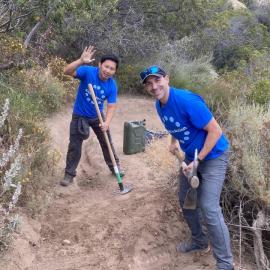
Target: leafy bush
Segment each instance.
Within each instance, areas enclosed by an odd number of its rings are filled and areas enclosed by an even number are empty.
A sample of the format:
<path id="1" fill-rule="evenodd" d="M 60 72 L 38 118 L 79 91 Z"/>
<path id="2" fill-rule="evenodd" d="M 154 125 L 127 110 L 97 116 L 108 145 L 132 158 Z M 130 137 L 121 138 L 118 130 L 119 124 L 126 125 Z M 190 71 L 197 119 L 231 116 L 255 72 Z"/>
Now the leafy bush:
<path id="1" fill-rule="evenodd" d="M 239 102 L 244 103 L 256 102 L 259 104 L 265 104 L 267 108 L 267 103 L 269 100 L 268 91 L 268 79 L 270 75 L 270 57 L 268 52 L 261 52 L 255 51 L 248 62 L 244 61 L 240 62 L 237 70 L 226 72 L 218 77 L 219 78 L 212 83 L 200 89 L 199 92 L 210 101 L 210 104 L 223 115 L 223 119 L 226 119 L 228 111 L 231 101 L 236 100 Z"/>
<path id="2" fill-rule="evenodd" d="M 122 64 L 117 72 L 116 77 L 119 87 L 119 93 L 132 94 L 138 94 L 145 93 L 141 90 L 143 90 L 143 88 L 140 81 L 139 76 L 140 71 L 144 68 L 138 65 Z"/>
<path id="3" fill-rule="evenodd" d="M 250 96 L 250 100 L 255 102 L 261 105 L 267 105 L 268 107 L 270 100 L 270 80 L 263 80 L 256 83 L 255 84 L 252 90 L 252 92 Z"/>
<path id="4" fill-rule="evenodd" d="M 203 40 L 207 42 L 207 36 L 213 45 L 213 50 L 214 54 L 213 63 L 218 69 L 231 70 L 237 68 L 240 60 L 249 61 L 255 51 L 262 51 L 270 45 L 270 36 L 265 26 L 259 23 L 254 15 L 247 9 L 241 9 L 243 10 L 231 11 L 225 11 L 217 14 L 213 19 L 208 22 L 207 28 L 203 30 Z"/>
<path id="5" fill-rule="evenodd" d="M 9 79 L 11 85 L 16 89 L 16 93 L 12 92 L 11 103 L 13 99 L 17 106 L 21 107 L 20 103 L 22 102 L 31 103 L 29 110 L 34 109 L 36 115 L 40 116 L 44 114 L 47 115 L 48 113 L 55 112 L 65 101 L 64 94 L 65 94 L 63 86 L 57 79 L 52 76 L 48 69 L 43 69 L 40 67 L 36 67 L 28 70 L 25 69 L 13 74 Z M 20 100 L 15 94 L 20 93 L 22 100 Z M 25 106 L 21 106 L 25 109 L 28 108 Z M 32 113 L 30 110 L 29 112 L 31 115 Z"/>
<path id="6" fill-rule="evenodd" d="M 11 61 L 17 61 L 21 60 L 24 56 L 25 52 L 25 50 L 20 39 L 4 34 L 0 34 L 0 47 L 1 55 L 0 64 L 6 64 Z"/>
<path id="7" fill-rule="evenodd" d="M 67 62 L 63 59 L 59 57 L 55 57 L 51 59 L 48 64 L 48 68 L 53 76 L 59 79 L 63 84 L 65 91 L 66 98 L 68 102 L 74 101 L 76 91 L 75 90 L 78 86 L 78 81 L 74 80 L 72 77 L 64 75 L 64 71 L 63 73 L 64 68 L 67 64 Z"/>
<path id="8" fill-rule="evenodd" d="M 49 61 L 48 66 L 49 69 L 52 75 L 57 78 L 61 81 L 65 81 L 70 80 L 70 77 L 65 75 L 64 76 L 63 70 L 67 63 L 64 59 L 61 58 L 56 56 Z"/>

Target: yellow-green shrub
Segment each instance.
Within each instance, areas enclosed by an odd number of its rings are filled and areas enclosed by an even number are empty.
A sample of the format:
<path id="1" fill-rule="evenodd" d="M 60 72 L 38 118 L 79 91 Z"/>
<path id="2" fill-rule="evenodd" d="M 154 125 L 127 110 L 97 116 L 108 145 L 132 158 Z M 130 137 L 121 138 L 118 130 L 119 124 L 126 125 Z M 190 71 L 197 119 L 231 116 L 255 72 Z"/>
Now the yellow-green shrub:
<path id="1" fill-rule="evenodd" d="M 252 92 L 250 96 L 250 100 L 262 105 L 268 105 L 270 101 L 270 80 L 262 80 L 256 83 L 255 84 L 252 90 Z"/>
<path id="2" fill-rule="evenodd" d="M 25 49 L 24 48 L 21 40 L 17 38 L 4 34 L 0 34 L 0 46 L 1 56 L 0 63 L 2 64 L 6 64 L 10 61 L 18 60 L 18 59 L 22 58 L 25 53 Z"/>
<path id="3" fill-rule="evenodd" d="M 63 59 L 59 57 L 55 57 L 51 59 L 48 64 L 48 68 L 53 76 L 58 78 L 63 83 L 65 90 L 66 99 L 70 102 L 74 100 L 77 87 L 78 87 L 78 81 L 73 79 L 71 76 L 68 76 L 64 75 L 64 68 L 67 64 L 67 62 Z"/>

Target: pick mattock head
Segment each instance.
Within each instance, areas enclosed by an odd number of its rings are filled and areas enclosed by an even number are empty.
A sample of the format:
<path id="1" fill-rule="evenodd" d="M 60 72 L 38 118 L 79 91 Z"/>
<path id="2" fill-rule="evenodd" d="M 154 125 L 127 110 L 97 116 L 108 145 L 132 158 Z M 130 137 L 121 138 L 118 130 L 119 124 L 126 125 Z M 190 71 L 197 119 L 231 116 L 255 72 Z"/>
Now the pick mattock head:
<path id="1" fill-rule="evenodd" d="M 133 188 L 130 186 L 125 186 L 123 190 L 120 191 L 120 194 L 123 195 L 128 193 L 132 191 Z"/>
<path id="2" fill-rule="evenodd" d="M 193 188 L 190 188 L 187 192 L 184 202 L 183 208 L 186 209 L 191 209 L 193 210 L 197 208 L 197 190 Z"/>

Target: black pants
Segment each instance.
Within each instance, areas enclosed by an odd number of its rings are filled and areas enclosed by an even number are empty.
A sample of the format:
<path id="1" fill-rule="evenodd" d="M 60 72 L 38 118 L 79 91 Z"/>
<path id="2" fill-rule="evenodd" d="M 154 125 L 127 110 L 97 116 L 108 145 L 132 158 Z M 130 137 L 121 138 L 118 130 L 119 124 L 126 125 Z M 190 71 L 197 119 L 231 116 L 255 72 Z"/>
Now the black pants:
<path id="1" fill-rule="evenodd" d="M 70 123 L 70 134 L 69 143 L 66 160 L 66 164 L 65 173 L 66 173 L 74 177 L 76 176 L 76 170 L 79 163 L 81 157 L 82 145 L 83 141 L 89 137 L 89 127 L 92 128 L 97 137 L 103 153 L 104 159 L 107 165 L 112 172 L 114 171 L 113 166 L 103 132 L 99 126 L 99 118 L 92 119 L 83 117 L 73 114 L 72 119 Z M 119 168 L 119 160 L 115 152 L 114 145 L 113 147 L 111 136 L 108 129 L 107 133 L 112 149 L 116 162 Z M 88 133 L 86 132 L 88 128 Z M 82 127 L 83 124 L 83 129 Z"/>

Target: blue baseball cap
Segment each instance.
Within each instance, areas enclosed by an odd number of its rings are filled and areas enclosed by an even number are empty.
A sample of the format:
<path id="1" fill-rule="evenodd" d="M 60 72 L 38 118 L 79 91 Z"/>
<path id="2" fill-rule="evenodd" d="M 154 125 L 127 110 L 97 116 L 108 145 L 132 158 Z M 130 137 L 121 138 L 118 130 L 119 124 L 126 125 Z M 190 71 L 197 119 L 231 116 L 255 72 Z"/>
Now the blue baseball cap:
<path id="1" fill-rule="evenodd" d="M 145 69 L 141 72 L 140 73 L 140 77 L 142 81 L 142 83 L 145 83 L 146 78 L 150 76 L 163 77 L 167 74 L 166 73 L 163 69 L 158 66 L 154 65 L 155 66 L 151 66 Z"/>

